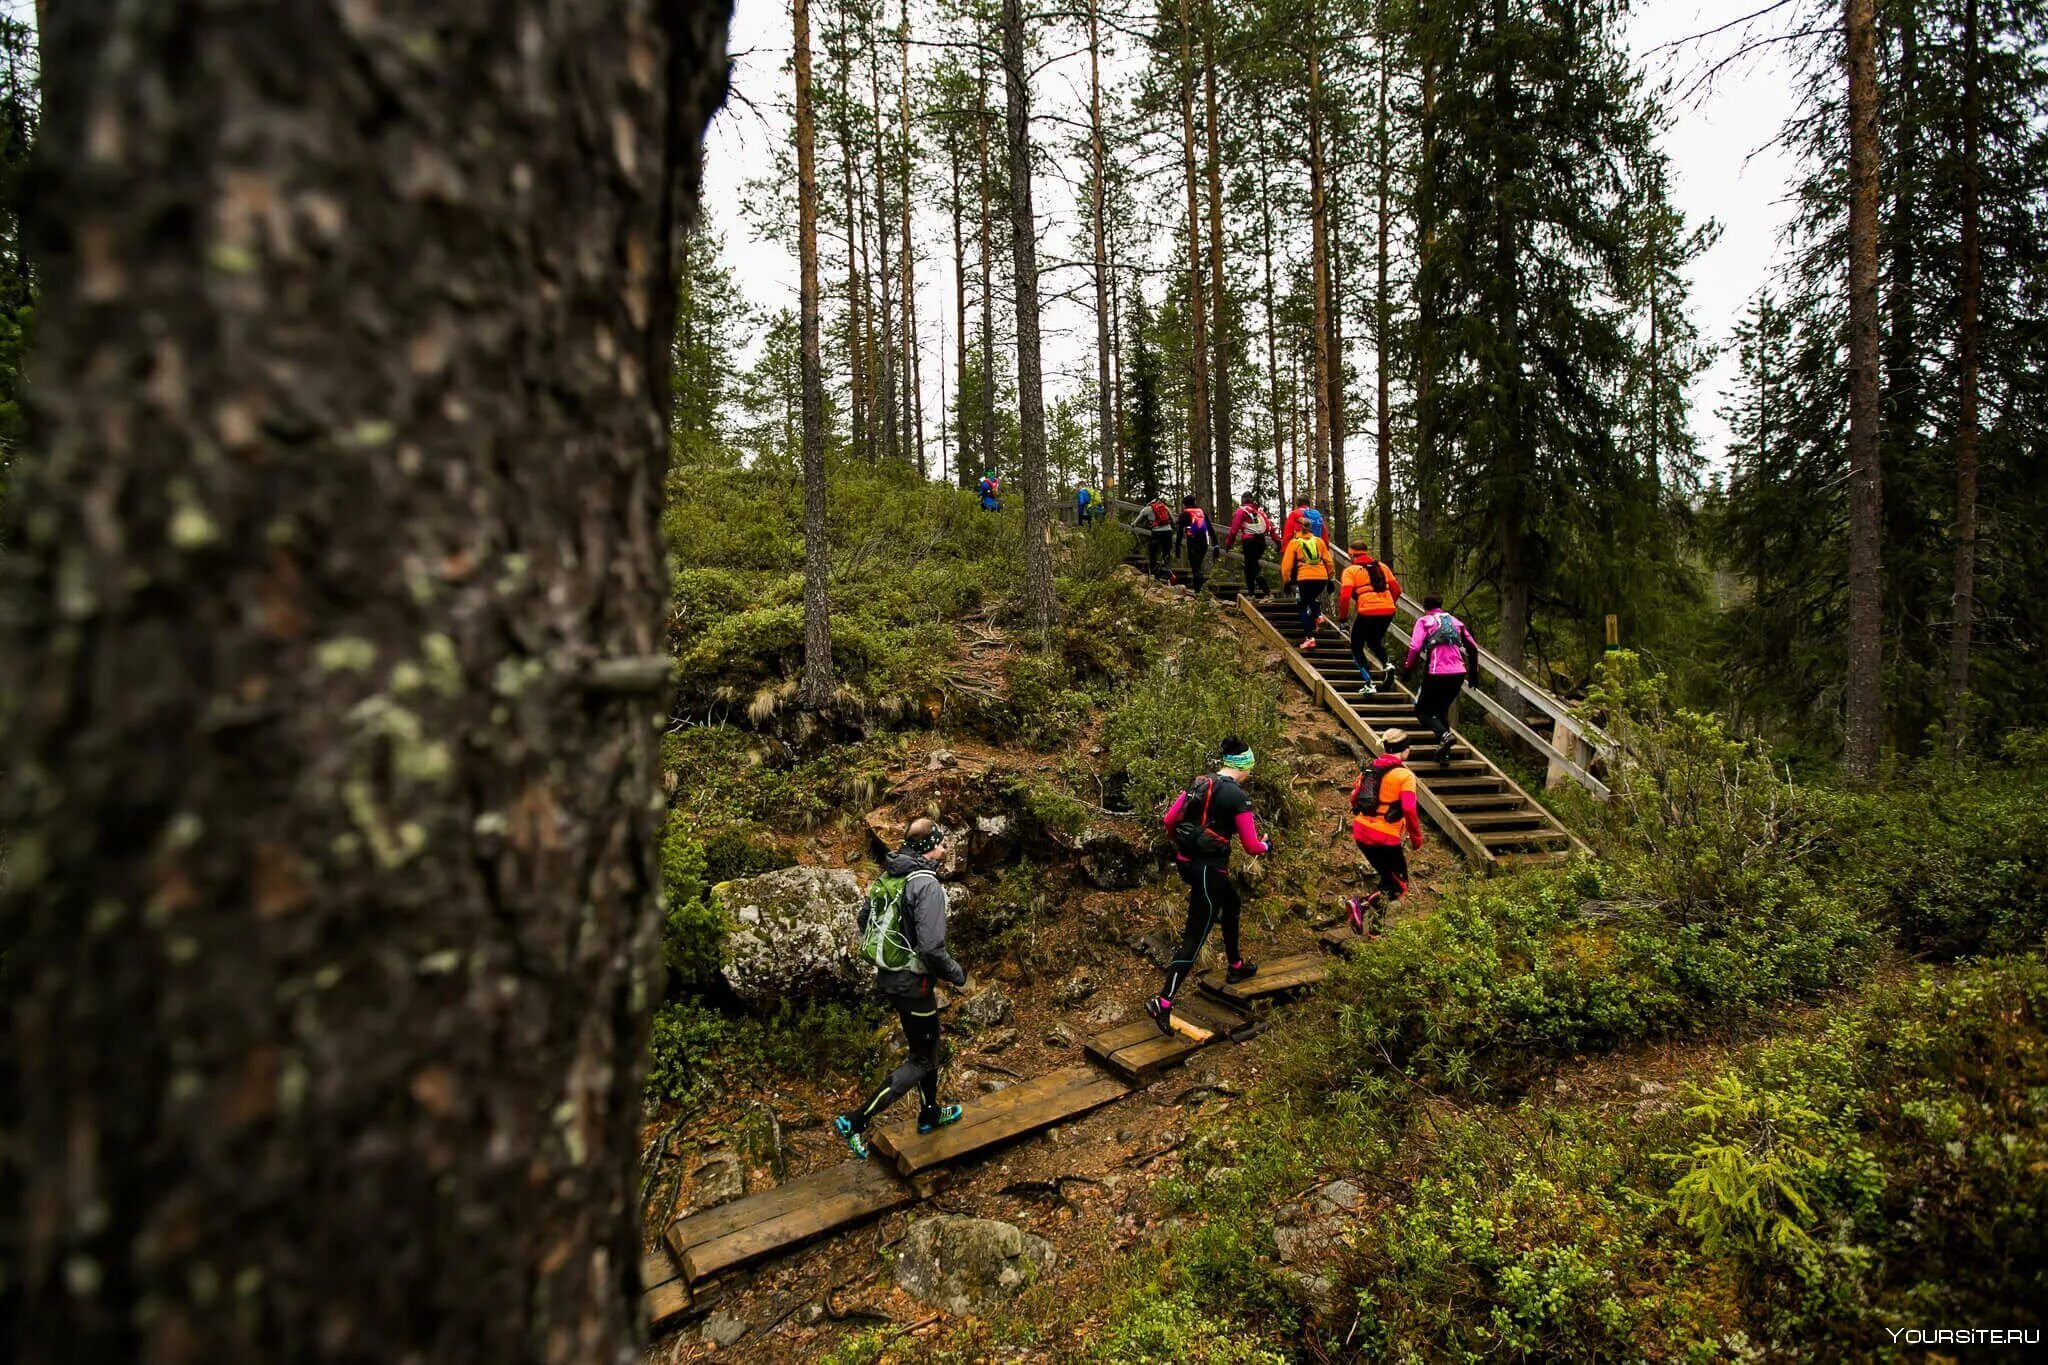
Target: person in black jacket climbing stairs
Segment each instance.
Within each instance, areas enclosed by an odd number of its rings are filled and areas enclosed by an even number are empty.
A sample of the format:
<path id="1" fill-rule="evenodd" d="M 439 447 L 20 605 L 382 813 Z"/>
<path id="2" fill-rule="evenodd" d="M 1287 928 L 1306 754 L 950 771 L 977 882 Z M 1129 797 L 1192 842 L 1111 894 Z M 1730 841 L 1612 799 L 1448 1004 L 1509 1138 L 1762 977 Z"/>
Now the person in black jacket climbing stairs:
<path id="1" fill-rule="evenodd" d="M 1205 567 L 1209 554 L 1219 541 L 1219 536 L 1205 509 L 1200 506 L 1196 495 L 1191 493 L 1183 496 L 1183 509 L 1174 522 L 1177 540 L 1190 568 L 1192 590 L 1199 595 L 1205 582 Z"/>
<path id="2" fill-rule="evenodd" d="M 882 875 L 871 887 L 858 916 L 861 956 L 876 965 L 878 993 L 896 1009 L 906 1038 L 908 1057 L 863 1105 L 834 1119 L 834 1126 L 856 1158 L 866 1160 L 870 1150 L 863 1134 L 876 1117 L 913 1088 L 920 1092 L 919 1133 L 959 1121 L 963 1107 L 938 1101 L 942 1055 L 935 979 L 957 988 L 966 984 L 966 970 L 945 950 L 947 895 L 937 875 L 945 852 L 946 832 L 928 818 L 912 821 L 901 849 L 883 858 Z"/>
<path id="3" fill-rule="evenodd" d="M 1270 846 L 1260 837 L 1250 802 L 1239 782 L 1252 770 L 1255 755 L 1241 739 L 1233 736 L 1223 742 L 1218 770 L 1201 776 L 1175 800 L 1165 817 L 1165 826 L 1175 846 L 1179 874 L 1188 888 L 1187 925 L 1158 995 L 1144 1007 L 1161 1032 L 1171 1035 L 1173 1000 L 1191 970 L 1212 927 L 1221 926 L 1230 983 L 1253 977 L 1257 966 L 1241 958 L 1238 933 L 1241 899 L 1228 870 L 1233 835 L 1254 856 L 1266 854 Z"/>

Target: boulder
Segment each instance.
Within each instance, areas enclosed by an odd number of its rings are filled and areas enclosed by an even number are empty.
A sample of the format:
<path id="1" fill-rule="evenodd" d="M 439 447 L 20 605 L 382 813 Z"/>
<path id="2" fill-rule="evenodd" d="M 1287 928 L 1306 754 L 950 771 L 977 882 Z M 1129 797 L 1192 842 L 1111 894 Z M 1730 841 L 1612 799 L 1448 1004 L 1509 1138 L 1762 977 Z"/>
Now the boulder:
<path id="1" fill-rule="evenodd" d="M 1013 1225 L 993 1220 L 941 1215 L 913 1223 L 899 1248 L 895 1270 L 897 1283 L 909 1294 L 956 1317 L 982 1312 L 1012 1298 L 1054 1266 L 1057 1256 L 1051 1244 Z"/>
<path id="2" fill-rule="evenodd" d="M 993 983 L 960 1002 L 955 1006 L 955 1020 L 962 1028 L 977 1032 L 1002 1023 L 1011 1013 L 1011 1002 L 1001 986 Z"/>
<path id="3" fill-rule="evenodd" d="M 739 1160 L 731 1156 L 719 1156 L 705 1162 L 692 1173 L 692 1211 L 698 1211 L 713 1208 L 738 1198 L 745 1193 L 745 1172 Z"/>
<path id="4" fill-rule="evenodd" d="M 719 1348 L 731 1347 L 744 1338 L 750 1329 L 747 1323 L 723 1311 L 718 1311 L 707 1318 L 701 1330 L 701 1339 Z"/>
<path id="5" fill-rule="evenodd" d="M 1132 940 L 1130 946 L 1147 957 L 1156 967 L 1165 968 L 1178 948 L 1179 939 L 1166 930 L 1158 929 Z"/>
<path id="6" fill-rule="evenodd" d="M 1109 998 L 1100 1002 L 1086 1015 L 1086 1021 L 1092 1026 L 1108 1026 L 1123 1023 L 1129 1016 L 1129 1007 L 1123 1002 L 1114 998 Z"/>
<path id="7" fill-rule="evenodd" d="M 1098 826 L 1085 829 L 1077 839 L 1076 864 L 1084 880 L 1091 886 L 1105 890 L 1127 890 L 1143 885 L 1149 878 L 1154 860 L 1152 853 L 1124 832 L 1112 826 Z"/>
<path id="8" fill-rule="evenodd" d="M 739 998 L 756 1002 L 815 998 L 856 989 L 869 973 L 848 949 L 857 937 L 857 911 L 863 893 L 858 879 L 848 870 L 798 866 L 717 885 L 712 895 L 727 924 L 722 975 Z"/>
<path id="9" fill-rule="evenodd" d="M 1019 834 L 1016 822 L 1007 814 L 975 816 L 967 833 L 967 856 L 972 865 L 985 869 L 999 867 L 1011 861 L 1018 852 Z"/>
<path id="10" fill-rule="evenodd" d="M 1053 997 L 1056 1004 L 1063 1008 L 1071 1008 L 1095 992 L 1097 988 L 1089 973 L 1084 969 L 1079 969 L 1056 988 Z"/>

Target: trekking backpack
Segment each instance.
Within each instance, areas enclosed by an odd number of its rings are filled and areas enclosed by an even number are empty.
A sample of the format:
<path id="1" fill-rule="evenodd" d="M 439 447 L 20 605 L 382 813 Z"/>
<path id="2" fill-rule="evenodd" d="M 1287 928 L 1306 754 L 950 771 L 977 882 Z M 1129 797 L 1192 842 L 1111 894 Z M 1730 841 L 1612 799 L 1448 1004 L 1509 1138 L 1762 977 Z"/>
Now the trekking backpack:
<path id="1" fill-rule="evenodd" d="M 1153 529 L 1168 529 L 1173 519 L 1170 510 L 1163 501 L 1154 500 L 1150 505 L 1150 509 L 1153 515 Z"/>
<path id="2" fill-rule="evenodd" d="M 1365 567 L 1375 593 L 1384 593 L 1387 587 L 1385 573 L 1381 563 L 1375 559 L 1367 561 Z"/>
<path id="3" fill-rule="evenodd" d="M 1270 538 L 1272 531 L 1272 523 L 1266 513 L 1255 505 L 1247 504 L 1246 509 L 1250 514 L 1244 534 L 1246 538 L 1254 537 Z"/>
<path id="4" fill-rule="evenodd" d="M 1190 538 L 1200 539 L 1206 537 L 1207 531 L 1206 512 L 1199 508 L 1191 508 L 1187 510 L 1189 521 L 1186 533 Z"/>
<path id="5" fill-rule="evenodd" d="M 1427 638 L 1426 644 L 1433 649 L 1440 646 L 1448 645 L 1458 648 L 1463 654 L 1463 640 L 1459 622 L 1449 612 L 1441 612 L 1438 621 Z"/>
<path id="6" fill-rule="evenodd" d="M 1230 838 L 1209 828 L 1209 801 L 1216 796 L 1216 778 L 1206 773 L 1194 780 L 1202 788 L 1202 808 L 1200 814 L 1193 814 L 1195 788 L 1191 787 L 1181 793 L 1180 818 L 1173 825 L 1173 846 L 1191 858 L 1213 858 L 1230 852 Z"/>
<path id="7" fill-rule="evenodd" d="M 1401 803 L 1397 794 L 1392 800 L 1382 801 L 1378 794 L 1384 788 L 1385 780 L 1399 765 L 1386 768 L 1375 783 L 1373 793 L 1368 797 L 1362 783 L 1351 799 L 1351 809 L 1354 815 L 1366 816 L 1397 824 L 1404 818 Z"/>
<path id="8" fill-rule="evenodd" d="M 908 883 L 917 876 L 936 877 L 926 869 L 918 869 L 903 877 L 885 875 L 876 879 L 868 889 L 862 911 L 863 928 L 860 943 L 860 956 L 881 970 L 908 971 L 921 966 L 921 959 L 903 931 L 902 918 Z"/>

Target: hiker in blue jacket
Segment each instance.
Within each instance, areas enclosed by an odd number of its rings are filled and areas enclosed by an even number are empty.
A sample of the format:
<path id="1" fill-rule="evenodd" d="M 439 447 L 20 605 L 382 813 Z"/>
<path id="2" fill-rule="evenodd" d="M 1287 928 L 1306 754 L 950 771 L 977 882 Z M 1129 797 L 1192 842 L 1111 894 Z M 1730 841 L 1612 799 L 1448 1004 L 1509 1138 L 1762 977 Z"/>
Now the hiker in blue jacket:
<path id="1" fill-rule="evenodd" d="M 894 898 L 871 891 L 858 916 L 864 941 L 882 944 L 876 951 L 878 992 L 897 1011 L 908 1046 L 908 1057 L 861 1107 L 835 1118 L 834 1126 L 856 1158 L 866 1160 L 870 1150 L 863 1134 L 874 1119 L 905 1094 L 916 1088 L 921 1100 L 917 1128 L 921 1134 L 958 1121 L 963 1111 L 959 1104 L 940 1105 L 938 1094 L 942 1054 L 935 980 L 960 988 L 968 978 L 964 968 L 945 950 L 947 894 L 937 872 L 946 850 L 946 832 L 931 820 L 921 818 L 911 823 L 902 847 L 882 860 L 883 880 L 896 890 Z M 870 924 L 876 916 L 893 915 L 894 924 Z M 891 960 L 903 963 L 896 968 L 883 964 Z"/>

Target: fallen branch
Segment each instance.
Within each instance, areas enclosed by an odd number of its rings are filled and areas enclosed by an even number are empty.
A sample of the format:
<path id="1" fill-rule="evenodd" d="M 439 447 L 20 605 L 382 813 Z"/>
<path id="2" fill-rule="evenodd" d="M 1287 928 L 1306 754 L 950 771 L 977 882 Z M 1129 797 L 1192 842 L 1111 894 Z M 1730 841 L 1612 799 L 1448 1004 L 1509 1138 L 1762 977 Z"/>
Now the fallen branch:
<path id="1" fill-rule="evenodd" d="M 1183 1137 L 1175 1140 L 1163 1147 L 1142 1157 L 1132 1159 L 1125 1164 L 1141 1170 L 1163 1157 L 1179 1149 L 1187 1140 Z"/>

